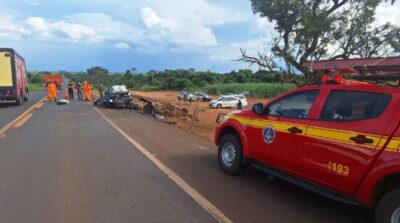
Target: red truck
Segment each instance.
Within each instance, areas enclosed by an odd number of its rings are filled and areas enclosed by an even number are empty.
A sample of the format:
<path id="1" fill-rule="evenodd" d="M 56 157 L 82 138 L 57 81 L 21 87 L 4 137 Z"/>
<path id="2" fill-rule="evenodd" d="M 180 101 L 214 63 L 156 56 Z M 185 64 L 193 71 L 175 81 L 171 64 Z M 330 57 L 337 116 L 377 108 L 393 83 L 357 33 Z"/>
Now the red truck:
<path id="1" fill-rule="evenodd" d="M 57 86 L 58 90 L 61 90 L 62 86 L 62 75 L 60 74 L 45 74 L 43 78 L 44 82 L 46 85 L 46 87 L 49 82 L 54 82 Z"/>
<path id="2" fill-rule="evenodd" d="M 10 48 L 0 48 L 0 101 L 15 101 L 19 106 L 23 100 L 27 102 L 29 93 L 28 86 L 25 63 L 24 59 L 14 50 Z"/>
<path id="3" fill-rule="evenodd" d="M 241 174 L 250 165 L 264 171 L 336 200 L 375 209 L 375 221 L 379 223 L 400 223 L 400 88 L 392 82 L 391 86 L 383 86 L 367 82 L 347 81 L 340 76 L 324 76 L 325 84 L 298 88 L 282 95 L 264 104 L 255 104 L 252 109 L 226 115 L 218 124 L 215 133 L 215 142 L 218 146 L 218 162 L 223 172 L 232 175 Z M 392 72 L 391 77 L 399 81 L 400 75 Z"/>

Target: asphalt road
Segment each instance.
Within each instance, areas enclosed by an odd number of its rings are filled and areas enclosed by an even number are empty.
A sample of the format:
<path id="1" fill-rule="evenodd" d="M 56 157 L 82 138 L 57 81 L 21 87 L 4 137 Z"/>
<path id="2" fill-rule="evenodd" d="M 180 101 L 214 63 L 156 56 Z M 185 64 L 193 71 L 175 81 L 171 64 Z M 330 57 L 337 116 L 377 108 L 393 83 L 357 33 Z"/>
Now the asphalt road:
<path id="1" fill-rule="evenodd" d="M 70 105 L 59 106 L 54 103 L 45 103 L 42 107 L 34 109 L 30 118 L 9 129 L 0 138 L 0 216 L 1 222 L 159 222 L 215 222 L 214 218 L 198 203 L 193 199 L 190 191 L 186 192 L 173 181 L 114 128 L 90 105 L 84 102 L 72 101 Z M 319 222 L 323 223 L 372 222 L 372 215 L 369 211 L 335 202 L 324 198 L 280 180 L 274 180 L 260 171 L 249 169 L 244 175 L 236 177 L 227 176 L 218 169 L 216 157 L 216 147 L 212 144 L 169 125 L 140 114 L 123 110 L 99 109 L 102 113 L 127 135 L 133 139 L 169 168 L 230 219 L 235 222 Z M 44 92 L 31 93 L 30 104 L 19 106 L 0 106 L 0 129 L 44 96 Z"/>
<path id="2" fill-rule="evenodd" d="M 54 103 L 45 103 L 40 109 L 35 109 L 30 119 L 21 127 L 9 129 L 4 137 L 0 138 L 0 147 L 3 154 L 0 158 L 0 216 L 1 222 L 28 222 L 32 223 L 57 222 L 106 222 L 216 222 L 213 218 L 199 205 L 140 153 L 109 125 L 99 115 L 91 106 L 84 102 L 74 102 L 65 106 L 59 106 Z"/>
<path id="3" fill-rule="evenodd" d="M 44 91 L 36 91 L 30 92 L 29 99 L 27 102 L 23 102 L 22 105 L 16 105 L 15 103 L 11 102 L 6 102 L 8 103 L 2 102 L 0 104 L 0 128 L 19 116 L 22 113 L 26 110 L 44 97 L 45 97 L 47 93 L 43 90 Z"/>

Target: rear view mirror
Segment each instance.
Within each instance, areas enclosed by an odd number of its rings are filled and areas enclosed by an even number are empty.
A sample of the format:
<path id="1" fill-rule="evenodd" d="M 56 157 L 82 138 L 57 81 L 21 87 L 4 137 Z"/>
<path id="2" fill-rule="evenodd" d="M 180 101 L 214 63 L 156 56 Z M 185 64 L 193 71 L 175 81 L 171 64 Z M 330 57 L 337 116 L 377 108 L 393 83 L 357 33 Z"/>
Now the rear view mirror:
<path id="1" fill-rule="evenodd" d="M 259 115 L 263 115 L 264 113 L 264 105 L 261 103 L 257 103 L 253 105 L 252 110 L 253 112 Z"/>

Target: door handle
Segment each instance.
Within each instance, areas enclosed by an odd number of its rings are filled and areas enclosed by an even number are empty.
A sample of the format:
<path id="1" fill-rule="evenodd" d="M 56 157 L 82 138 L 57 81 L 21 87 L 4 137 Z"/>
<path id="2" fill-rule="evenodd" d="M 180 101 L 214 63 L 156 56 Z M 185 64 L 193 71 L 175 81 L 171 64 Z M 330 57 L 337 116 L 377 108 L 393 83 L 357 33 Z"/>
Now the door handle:
<path id="1" fill-rule="evenodd" d="M 375 141 L 374 140 L 366 137 L 367 136 L 362 135 L 358 135 L 354 137 L 350 137 L 350 141 L 351 140 L 359 144 L 371 144 Z"/>
<path id="2" fill-rule="evenodd" d="M 302 133 L 303 131 L 303 130 L 296 127 L 292 127 L 288 129 L 286 129 L 290 132 L 296 134 Z"/>

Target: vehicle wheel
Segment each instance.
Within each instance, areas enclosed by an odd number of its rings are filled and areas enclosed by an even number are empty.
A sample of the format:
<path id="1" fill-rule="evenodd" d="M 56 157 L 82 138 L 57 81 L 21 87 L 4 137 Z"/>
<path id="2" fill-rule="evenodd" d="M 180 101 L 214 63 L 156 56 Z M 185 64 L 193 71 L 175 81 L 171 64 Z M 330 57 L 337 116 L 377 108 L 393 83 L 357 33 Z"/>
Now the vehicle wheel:
<path id="1" fill-rule="evenodd" d="M 21 97 L 17 97 L 16 102 L 17 105 L 21 105 L 22 104 L 22 100 Z"/>
<path id="2" fill-rule="evenodd" d="M 27 87 L 25 90 L 25 94 L 24 101 L 28 101 L 29 94 L 29 90 Z"/>
<path id="3" fill-rule="evenodd" d="M 29 93 L 29 91 L 26 91 L 26 93 L 24 97 L 24 101 L 28 101 Z"/>
<path id="4" fill-rule="evenodd" d="M 400 221 L 400 189 L 397 189 L 386 194 L 380 201 L 375 211 L 375 222 L 378 223 L 399 223 Z"/>
<path id="5" fill-rule="evenodd" d="M 219 103 L 216 108 L 221 109 L 222 107 L 221 103 L 220 105 Z"/>
<path id="6" fill-rule="evenodd" d="M 240 142 L 237 136 L 235 135 L 229 134 L 224 136 L 223 136 L 221 140 L 220 141 L 218 151 L 218 161 L 219 165 L 223 172 L 224 172 L 230 175 L 238 175 L 244 172 L 246 166 L 244 165 L 243 160 L 242 147 Z"/>

